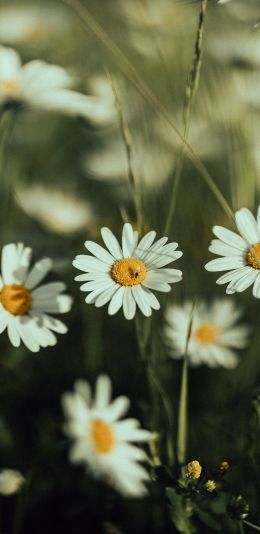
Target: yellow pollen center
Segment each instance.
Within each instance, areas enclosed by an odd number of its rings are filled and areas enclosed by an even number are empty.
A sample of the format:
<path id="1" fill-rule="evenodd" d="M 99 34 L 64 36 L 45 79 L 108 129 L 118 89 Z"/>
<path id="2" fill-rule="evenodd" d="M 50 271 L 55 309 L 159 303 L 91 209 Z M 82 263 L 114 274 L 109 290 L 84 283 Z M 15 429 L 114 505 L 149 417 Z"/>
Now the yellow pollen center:
<path id="1" fill-rule="evenodd" d="M 96 448 L 99 453 L 108 453 L 112 448 L 114 444 L 114 436 L 111 427 L 104 421 L 100 419 L 94 419 L 91 424 L 91 436 L 93 441 Z"/>
<path id="2" fill-rule="evenodd" d="M 31 305 L 32 299 L 30 292 L 23 286 L 18 284 L 14 284 L 10 285 L 5 285 L 2 290 L 0 294 L 0 300 L 4 308 L 12 314 L 15 315 L 22 315 L 26 314 L 29 309 Z"/>
<path id="3" fill-rule="evenodd" d="M 200 326 L 195 330 L 194 335 L 200 343 L 205 344 L 211 343 L 215 341 L 217 339 L 219 332 L 217 328 L 214 325 L 205 323 Z"/>
<path id="4" fill-rule="evenodd" d="M 257 244 L 252 245 L 247 254 L 247 263 L 255 269 L 260 269 L 260 243 L 255 243 Z"/>
<path id="5" fill-rule="evenodd" d="M 111 274 L 115 282 L 123 286 L 131 286 L 140 284 L 145 278 L 147 271 L 146 267 L 143 261 L 139 259 L 135 258 L 124 258 L 115 262 L 112 267 Z"/>
<path id="6" fill-rule="evenodd" d="M 36 41 L 43 38 L 43 37 L 47 36 L 48 32 L 47 27 L 43 24 L 39 24 L 34 27 L 28 30 L 24 35 L 25 42 L 26 41 Z"/>
<path id="7" fill-rule="evenodd" d="M 9 80 L 8 79 L 4 80 L 1 80 L 0 83 L 0 90 L 1 88 L 7 91 L 14 92 L 18 90 L 19 88 L 19 87 L 18 83 L 13 80 Z"/>

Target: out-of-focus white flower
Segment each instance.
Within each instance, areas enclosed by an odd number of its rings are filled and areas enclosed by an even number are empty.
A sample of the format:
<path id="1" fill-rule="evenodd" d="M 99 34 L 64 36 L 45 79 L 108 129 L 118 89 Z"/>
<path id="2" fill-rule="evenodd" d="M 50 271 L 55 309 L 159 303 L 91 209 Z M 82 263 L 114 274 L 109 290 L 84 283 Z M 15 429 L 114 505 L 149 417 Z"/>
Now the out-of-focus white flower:
<path id="1" fill-rule="evenodd" d="M 111 402 L 111 382 L 108 376 L 100 375 L 97 380 L 95 396 L 91 400 L 91 392 L 89 384 L 84 381 L 77 381 L 74 386 L 74 392 L 62 394 L 62 405 L 68 421 L 65 426 L 65 433 L 72 437 L 74 441 L 70 450 L 70 462 L 75 463 L 85 463 L 90 471 L 97 477 L 103 477 L 124 495 L 137 497 L 146 494 L 146 483 L 149 479 L 148 472 L 138 463 L 146 460 L 146 453 L 140 448 L 130 442 L 148 442 L 153 435 L 148 431 L 140 428 L 138 420 L 134 419 L 119 420 L 127 411 L 130 403 L 128 398 L 124 396 L 119 397 Z"/>
<path id="2" fill-rule="evenodd" d="M 191 334 L 188 345 L 188 351 L 189 361 L 191 365 L 196 366 L 204 364 L 210 367 L 222 366 L 226 368 L 232 368 L 236 366 L 238 360 L 234 349 L 240 349 L 245 347 L 248 339 L 249 329 L 245 326 L 235 326 L 238 319 L 241 315 L 241 311 L 234 302 L 229 299 L 226 298 L 222 299 L 215 299 L 210 306 L 201 300 L 193 312 L 193 317 Z M 166 311 L 166 317 L 167 325 L 165 329 L 165 333 L 171 356 L 178 359 L 183 357 L 185 349 L 191 315 L 192 305 L 191 301 L 181 305 L 169 305 Z"/>
<path id="3" fill-rule="evenodd" d="M 41 5 L 33 6 L 19 5 L 13 6 L 7 5 L 0 8 L 0 40 L 2 43 L 15 45 L 24 43 L 28 44 L 33 43 L 33 44 L 47 40 L 55 34 L 59 33 L 66 28 L 68 21 L 64 11 L 53 6 L 47 6 Z"/>
<path id="4" fill-rule="evenodd" d="M 226 290 L 226 294 L 232 294 L 243 291 L 253 284 L 253 296 L 260 299 L 260 205 L 258 210 L 257 221 L 248 208 L 242 208 L 236 212 L 235 217 L 237 227 L 242 237 L 235 233 L 221 226 L 213 226 L 213 232 L 217 238 L 212 241 L 209 250 L 214 254 L 222 256 L 209 262 L 204 267 L 209 271 L 230 271 L 217 279 L 217 284 L 223 284 L 228 283 Z"/>
<path id="5" fill-rule="evenodd" d="M 4 469 L 0 471 L 0 494 L 7 496 L 12 495 L 18 492 L 21 488 L 25 480 L 21 473 L 19 471 L 11 469 Z"/>
<path id="6" fill-rule="evenodd" d="M 232 0 L 218 0 L 218 4 L 225 4 L 231 1 Z"/>
<path id="7" fill-rule="evenodd" d="M 13 346 L 18 347 L 22 341 L 31 352 L 38 352 L 41 347 L 53 346 L 57 343 L 57 339 L 53 332 L 63 334 L 67 332 L 67 327 L 60 321 L 50 315 L 68 312 L 71 308 L 72 300 L 70 296 L 61 294 L 66 288 L 65 284 L 60 282 L 51 282 L 37 287 L 52 267 L 52 262 L 48 257 L 39 261 L 29 270 L 32 251 L 31 247 L 26 247 L 21 243 L 16 244 L 12 243 L 3 247 L 2 252 L 0 287 L 0 334 L 7 328 L 9 339 Z"/>
<path id="8" fill-rule="evenodd" d="M 0 103 L 2 106 L 20 104 L 34 108 L 49 111 L 59 112 L 71 115 L 79 115 L 88 119 L 97 124 L 106 124 L 108 116 L 106 102 L 104 108 L 101 97 L 86 95 L 68 89 L 72 83 L 72 79 L 68 74 L 65 69 L 59 66 L 47 64 L 46 62 L 39 60 L 33 60 L 22 66 L 20 58 L 16 51 L 10 48 L 0 47 Z"/>
<path id="9" fill-rule="evenodd" d="M 257 67 L 260 67 L 260 37 L 258 32 L 250 33 L 242 33 L 238 36 L 236 32 L 227 35 L 223 33 L 221 38 L 218 36 L 212 36 L 208 47 L 212 56 L 224 62 L 233 62 L 234 66 L 246 64 Z"/>
<path id="10" fill-rule="evenodd" d="M 50 230 L 56 233 L 63 234 L 70 234 L 88 228 L 93 224 L 94 214 L 92 209 L 89 203 L 61 190 L 46 187 L 39 185 L 30 185 L 30 187 L 18 187 L 16 190 L 16 199 L 18 203 L 29 216 L 39 221 Z"/>
<path id="11" fill-rule="evenodd" d="M 96 307 L 101 307 L 109 302 L 108 313 L 113 316 L 122 306 L 125 318 L 131 320 L 136 314 L 136 304 L 145 316 L 150 316 L 153 309 L 158 310 L 160 306 L 159 302 L 150 289 L 168 293 L 171 289 L 170 283 L 179 282 L 182 278 L 182 272 L 176 269 L 162 268 L 182 256 L 182 251 L 177 251 L 178 243 L 172 243 L 166 244 L 169 238 L 163 237 L 154 243 L 156 232 L 150 231 L 138 242 L 138 232 L 133 231 L 131 224 L 127 223 L 123 225 L 122 240 L 122 249 L 113 233 L 107 228 L 101 228 L 101 234 L 108 251 L 94 242 L 86 241 L 85 246 L 93 255 L 79 255 L 74 259 L 73 264 L 76 268 L 86 272 L 77 276 L 75 280 L 84 282 L 80 289 L 89 293 L 85 300 L 90 304 L 94 303 Z"/>
<path id="12" fill-rule="evenodd" d="M 136 179 L 141 186 L 148 189 L 161 186 L 169 177 L 174 167 L 175 158 L 172 149 L 169 149 L 165 143 L 147 141 L 141 136 L 137 134 L 133 135 L 132 154 L 132 161 Z M 87 172 L 96 179 L 107 181 L 113 183 L 127 183 L 128 179 L 128 166 L 125 146 L 121 138 L 116 136 L 107 141 L 104 147 L 89 154 L 84 159 L 84 167 Z"/>

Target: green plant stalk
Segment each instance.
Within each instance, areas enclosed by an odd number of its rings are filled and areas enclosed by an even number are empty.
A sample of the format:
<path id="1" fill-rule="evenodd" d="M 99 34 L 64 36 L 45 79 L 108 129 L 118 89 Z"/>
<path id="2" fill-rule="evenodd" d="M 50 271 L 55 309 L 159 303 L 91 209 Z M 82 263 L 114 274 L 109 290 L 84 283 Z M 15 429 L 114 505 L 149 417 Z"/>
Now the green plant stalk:
<path id="1" fill-rule="evenodd" d="M 128 126 L 124 117 L 122 106 L 115 83 L 112 78 L 108 71 L 107 74 L 114 96 L 116 109 L 118 114 L 120 131 L 121 131 L 122 139 L 125 147 L 128 171 L 128 176 L 130 187 L 131 189 L 135 207 L 136 217 L 139 233 L 142 234 L 142 205 L 140 189 L 136 177 L 133 167 L 132 154 L 132 145 L 130 132 Z"/>
<path id="2" fill-rule="evenodd" d="M 141 318 L 136 314 L 135 319 L 136 336 L 141 359 L 144 364 L 149 388 L 151 401 L 154 409 L 157 402 L 157 394 L 160 398 L 163 407 L 169 429 L 166 446 L 167 446 L 167 452 L 170 465 L 174 464 L 174 446 L 171 438 L 173 429 L 171 408 L 166 394 L 162 386 L 158 377 L 154 371 L 152 360 L 148 356 L 147 344 L 140 319 Z M 159 431 L 156 416 L 152 422 L 154 426 L 153 430 Z M 152 408 L 152 415 L 154 411 Z"/>
<path id="3" fill-rule="evenodd" d="M 196 299 L 195 299 L 192 306 L 189 324 L 187 333 L 184 356 L 183 361 L 182 374 L 178 414 L 178 418 L 177 441 L 176 445 L 177 451 L 177 457 L 179 465 L 182 466 L 186 463 L 187 435 L 188 417 L 188 412 L 187 408 L 188 400 L 188 366 L 189 362 L 188 353 L 188 347 L 191 334 L 193 319 L 193 315 L 196 304 Z"/>
<path id="4" fill-rule="evenodd" d="M 208 0 L 201 0 L 201 7 L 199 16 L 199 20 L 196 38 L 194 55 L 185 91 L 185 97 L 183 115 L 183 119 L 184 131 L 183 136 L 186 142 L 187 141 L 190 124 L 191 114 L 192 110 L 193 98 L 198 88 L 200 77 L 203 52 L 203 36 L 206 17 L 206 12 Z M 174 214 L 177 199 L 177 195 L 184 162 L 185 148 L 185 144 L 182 143 L 178 157 L 176 167 L 175 178 L 173 182 L 170 204 L 165 226 L 164 234 L 169 235 L 170 230 Z"/>
<path id="5" fill-rule="evenodd" d="M 241 521 L 246 525 L 249 526 L 255 530 L 259 531 L 260 533 L 260 526 L 257 525 L 249 521 L 245 520 Z"/>
<path id="6" fill-rule="evenodd" d="M 97 22 L 85 6 L 82 6 L 78 0 L 61 0 L 66 4 L 70 6 L 77 14 L 81 20 L 111 52 L 115 56 L 123 71 L 141 95 L 147 99 L 153 107 L 157 114 L 164 118 L 164 119 L 183 143 L 188 157 L 199 172 L 216 199 L 228 216 L 234 219 L 233 211 L 204 164 L 169 117 L 166 109 L 150 88 L 143 80 L 129 60 L 100 25 Z"/>

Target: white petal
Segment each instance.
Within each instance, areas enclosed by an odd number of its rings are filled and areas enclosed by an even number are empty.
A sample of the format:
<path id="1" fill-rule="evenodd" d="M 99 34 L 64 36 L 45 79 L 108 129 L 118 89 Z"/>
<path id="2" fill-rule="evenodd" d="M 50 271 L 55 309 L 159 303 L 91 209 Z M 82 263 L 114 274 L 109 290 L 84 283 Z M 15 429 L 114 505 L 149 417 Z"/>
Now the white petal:
<path id="1" fill-rule="evenodd" d="M 43 259 L 37 262 L 34 266 L 29 273 L 25 283 L 25 285 L 28 289 L 32 289 L 38 285 L 51 269 L 53 264 L 52 260 L 48 258 L 43 258 Z"/>
<path id="2" fill-rule="evenodd" d="M 236 248 L 226 244 L 219 240 L 213 240 L 208 250 L 214 254 L 217 254 L 223 256 L 239 257 L 243 257 L 242 254 L 244 254 L 248 248 L 248 247 L 249 246 L 245 245 L 243 252 L 242 252 Z"/>
<path id="3" fill-rule="evenodd" d="M 169 283 L 174 283 L 179 282 L 182 278 L 182 271 L 175 269 L 165 269 L 161 268 L 163 269 L 158 269 L 150 270 L 147 274 L 146 278 L 150 281 L 159 281 Z"/>
<path id="4" fill-rule="evenodd" d="M 9 315 L 4 309 L 0 314 L 0 335 L 5 330 L 8 324 Z"/>
<path id="5" fill-rule="evenodd" d="M 247 266 L 245 266 L 243 267 L 238 269 L 232 270 L 218 278 L 216 281 L 217 284 L 224 284 L 231 281 L 233 278 L 233 280 L 237 280 L 242 277 L 244 276 L 244 274 L 248 273 L 251 271 L 251 267 Z"/>
<path id="6" fill-rule="evenodd" d="M 109 288 L 103 291 L 98 297 L 95 302 L 95 306 L 98 307 L 100 307 L 106 304 L 110 301 L 112 297 L 117 290 L 118 286 L 119 288 L 118 284 L 113 283 L 113 285 Z"/>
<path id="7" fill-rule="evenodd" d="M 137 285 L 132 287 L 132 293 L 137 304 L 142 313 L 147 317 L 151 316 L 152 310 L 151 312 L 151 307 L 149 301 L 150 300 L 146 298 L 146 289 L 139 285 Z"/>
<path id="8" fill-rule="evenodd" d="M 95 399 L 93 404 L 93 408 L 97 410 L 102 410 L 108 406 L 110 402 L 112 393 L 112 386 L 110 378 L 106 375 L 100 375 L 97 380 L 96 382 Z"/>
<path id="9" fill-rule="evenodd" d="M 124 315 L 127 320 L 131 320 L 134 316 L 136 311 L 136 304 L 135 299 L 134 299 L 132 294 L 131 287 L 125 287 L 125 289 L 123 297 L 123 309 Z"/>
<path id="10" fill-rule="evenodd" d="M 73 266 L 80 270 L 82 270 L 88 272 L 109 272 L 110 268 L 107 264 L 107 263 L 102 262 L 92 256 L 86 255 L 77 255 L 73 262 L 72 261 Z"/>
<path id="11" fill-rule="evenodd" d="M 237 234 L 221 226 L 214 226 L 213 229 L 213 233 L 221 240 L 228 245 L 229 245 L 241 251 L 243 251 L 247 246 L 247 245 L 246 241 Z"/>
<path id="12" fill-rule="evenodd" d="M 254 217 L 250 211 L 246 208 L 243 208 L 236 212 L 235 217 L 237 226 L 241 234 L 247 241 L 250 245 L 254 244 L 259 242 L 260 238 L 260 232 L 258 226 Z"/>
<path id="13" fill-rule="evenodd" d="M 116 238 L 109 228 L 104 227 L 101 229 L 101 233 L 103 240 L 107 247 L 109 251 L 116 260 L 120 259 L 124 256 L 123 255 L 121 248 Z"/>
<path id="14" fill-rule="evenodd" d="M 15 77 L 21 66 L 21 63 L 20 58 L 16 51 L 10 48 L 2 47 L 0 47 L 0 79 L 7 79 L 9 80 Z"/>
<path id="15" fill-rule="evenodd" d="M 134 252 L 134 256 L 141 258 L 145 255 L 147 251 L 153 242 L 156 236 L 156 232 L 154 231 L 150 231 L 141 239 L 137 247 Z"/>
<path id="16" fill-rule="evenodd" d="M 125 223 L 123 227 L 122 236 L 122 244 L 123 256 L 126 257 L 130 257 L 132 256 L 135 245 L 135 238 L 133 230 L 131 224 L 127 223 Z"/>
<path id="17" fill-rule="evenodd" d="M 218 271 L 227 270 L 237 269 L 244 266 L 246 261 L 236 257 L 225 257 L 223 258 L 219 258 L 212 260 L 205 265 L 205 269 L 212 272 Z"/>
<path id="18" fill-rule="evenodd" d="M 258 275 L 255 281 L 253 288 L 253 296 L 256 298 L 260 298 L 260 272 L 258 272 Z"/>
<path id="19" fill-rule="evenodd" d="M 117 290 L 115 294 L 113 296 L 110 302 L 108 309 L 108 313 L 109 315 L 113 315 L 116 314 L 121 307 L 123 303 L 123 299 L 125 290 L 125 287 L 124 286 L 120 286 Z"/>
<path id="20" fill-rule="evenodd" d="M 240 277 L 238 281 L 232 283 L 231 287 L 232 291 L 234 288 L 235 292 L 241 292 L 245 290 L 251 285 L 253 284 L 257 276 L 257 270 L 251 269 L 251 271 L 247 273 L 241 278 Z"/>
<path id="21" fill-rule="evenodd" d="M 130 404 L 130 403 L 129 399 L 125 396 L 122 396 L 118 397 L 110 404 L 104 409 L 104 413 L 106 421 L 111 422 L 118 420 L 121 417 L 128 411 Z"/>
<path id="22" fill-rule="evenodd" d="M 100 279 L 84 283 L 84 284 L 80 286 L 80 290 L 83 291 L 104 290 L 113 286 L 114 285 L 114 281 L 109 277 L 105 277 L 105 278 Z"/>
<path id="23" fill-rule="evenodd" d="M 148 275 L 150 274 L 148 273 L 145 280 L 142 283 L 142 285 L 150 289 L 153 289 L 162 292 L 168 292 L 171 290 L 171 286 L 167 283 L 159 281 L 154 280 L 150 280 Z"/>
<path id="24" fill-rule="evenodd" d="M 20 336 L 18 332 L 17 323 L 17 319 L 16 317 L 9 314 L 8 321 L 7 329 L 8 331 L 8 336 L 12 345 L 16 347 L 19 347 L 20 343 Z"/>
<path id="25" fill-rule="evenodd" d="M 85 247 L 95 256 L 100 260 L 105 263 L 107 263 L 111 267 L 115 260 L 113 256 L 107 251 L 102 247 L 94 242 L 90 241 L 86 241 L 85 243 Z"/>
<path id="26" fill-rule="evenodd" d="M 32 297 L 36 299 L 47 299 L 45 298 L 55 297 L 66 289 L 66 285 L 62 282 L 49 282 L 51 283 L 44 284 L 32 291 Z"/>
<path id="27" fill-rule="evenodd" d="M 35 317 L 37 317 L 37 322 L 39 326 L 43 326 L 57 333 L 63 334 L 67 333 L 68 329 L 66 325 L 64 323 L 57 319 L 51 316 L 45 314 L 41 314 L 37 315 L 34 314 Z"/>

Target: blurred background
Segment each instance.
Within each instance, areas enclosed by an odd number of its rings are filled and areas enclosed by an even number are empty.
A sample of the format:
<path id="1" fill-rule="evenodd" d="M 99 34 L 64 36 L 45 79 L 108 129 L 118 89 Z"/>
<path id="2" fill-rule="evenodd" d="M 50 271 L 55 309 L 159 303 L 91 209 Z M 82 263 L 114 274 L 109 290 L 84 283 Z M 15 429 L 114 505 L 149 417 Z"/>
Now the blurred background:
<path id="1" fill-rule="evenodd" d="M 183 112 L 186 86 L 193 59 L 199 18 L 200 2 L 182 0 L 84 0 L 80 3 L 105 31 L 106 39 L 100 40 L 78 14 L 77 4 L 58 1 L 0 1 L 0 44 L 17 49 L 24 64 L 34 58 L 65 67 L 74 78 L 77 91 L 98 96 L 103 111 L 97 121 L 37 111 L 18 112 L 1 171 L 1 246 L 11 241 L 21 241 L 33 248 L 35 260 L 48 255 L 54 259 L 53 279 L 64 279 L 74 299 L 73 311 L 64 319 L 70 330 L 53 348 L 42 349 L 36 356 L 23 347 L 14 350 L 5 334 L 1 336 L 0 381 L 0 467 L 16 469 L 31 480 L 25 501 L 19 509 L 19 497 L 0 496 L 1 532 L 10 532 L 15 518 L 16 532 L 59 533 L 114 533 L 177 532 L 169 519 L 168 506 L 159 487 L 152 485 L 149 498 L 127 501 L 87 475 L 84 468 L 70 465 L 67 456 L 68 444 L 62 431 L 63 417 L 60 402 L 61 393 L 72 388 L 75 379 L 82 378 L 93 384 L 99 372 L 107 372 L 113 380 L 114 394 L 127 394 L 131 400 L 131 415 L 140 418 L 144 427 L 160 431 L 159 452 L 165 462 L 166 420 L 159 402 L 151 421 L 151 405 L 135 336 L 134 324 L 125 320 L 120 312 L 114 317 L 108 317 L 106 307 L 99 309 L 85 304 L 83 294 L 73 279 L 77 273 L 71 263 L 75 255 L 84 253 L 84 241 L 89 238 L 100 243 L 100 227 L 109 226 L 119 238 L 124 219 L 136 224 L 134 205 L 128 178 L 126 154 L 108 73 L 112 78 L 131 137 L 134 171 L 141 194 L 143 230 L 156 229 L 159 238 L 163 233 L 181 145 L 178 137 L 152 104 L 135 86 L 132 68 L 156 97 L 180 132 L 184 132 Z M 258 0 L 232 0 L 222 5 L 213 0 L 208 3 L 204 26 L 203 53 L 199 85 L 192 101 L 188 141 L 205 165 L 233 210 L 246 206 L 255 213 L 259 202 L 260 178 L 260 8 Z M 249 290 L 232 298 L 244 309 L 243 322 L 251 326 L 250 346 L 239 354 L 240 362 L 235 370 L 200 368 L 190 370 L 188 455 L 211 467 L 226 459 L 231 465 L 229 476 L 236 494 L 243 494 L 250 506 L 250 517 L 259 523 L 259 370 L 259 304 Z M 205 271 L 204 264 L 213 257 L 208 251 L 214 223 L 236 229 L 189 158 L 184 159 L 169 236 L 185 252 L 177 267 L 183 270 L 183 279 L 166 298 L 158 296 L 163 306 L 153 317 L 152 340 L 155 367 L 159 372 L 171 404 L 174 435 L 182 364 L 168 357 L 163 334 L 163 311 L 166 301 L 182 302 L 198 296 L 210 301 L 217 296 L 224 296 L 224 288 L 215 284 L 216 275 Z M 229 523 L 220 532 L 237 532 L 236 527 Z M 211 528 L 198 524 L 198 532 L 212 532 Z M 116 47 L 114 52 L 110 48 L 111 41 Z"/>

